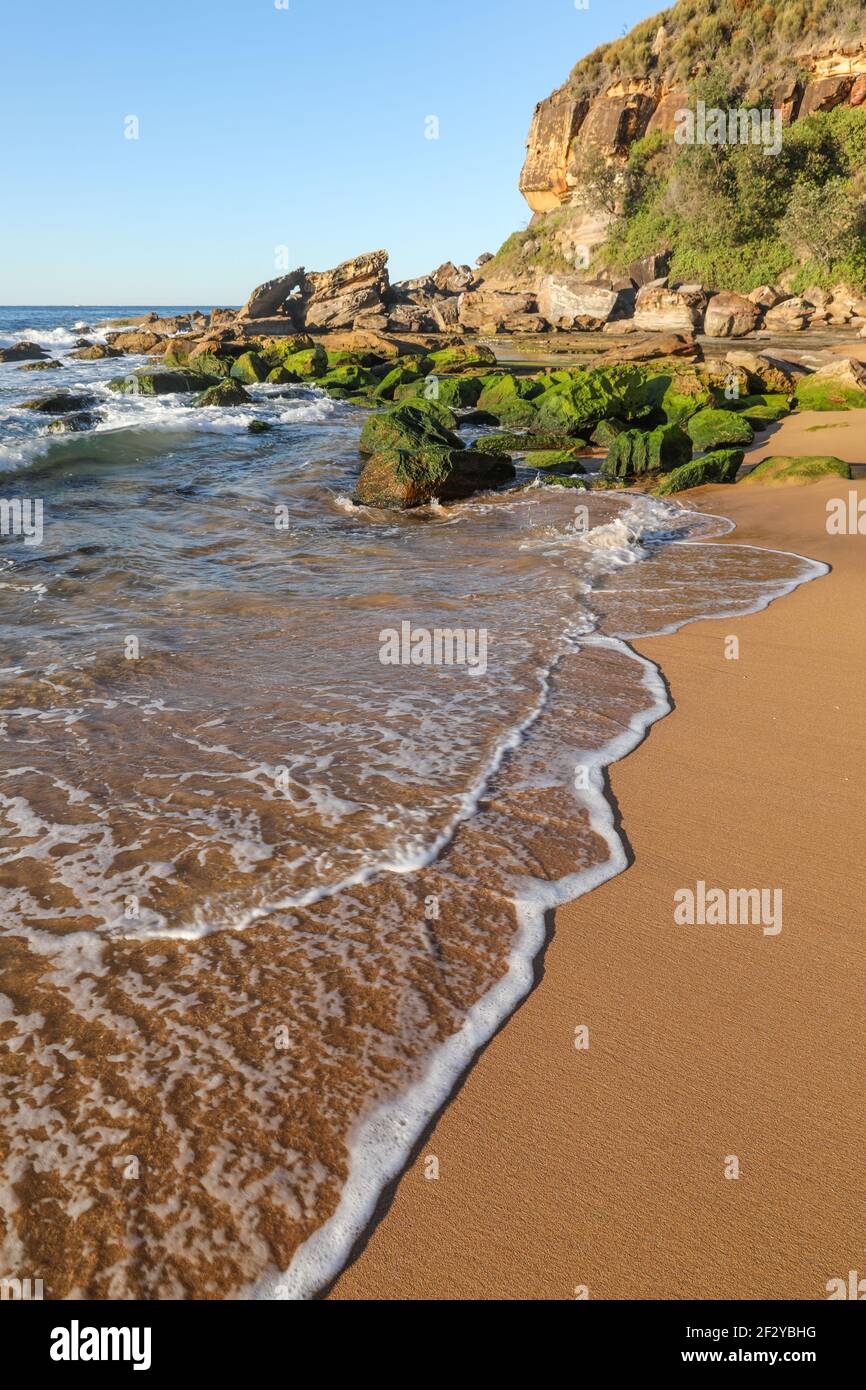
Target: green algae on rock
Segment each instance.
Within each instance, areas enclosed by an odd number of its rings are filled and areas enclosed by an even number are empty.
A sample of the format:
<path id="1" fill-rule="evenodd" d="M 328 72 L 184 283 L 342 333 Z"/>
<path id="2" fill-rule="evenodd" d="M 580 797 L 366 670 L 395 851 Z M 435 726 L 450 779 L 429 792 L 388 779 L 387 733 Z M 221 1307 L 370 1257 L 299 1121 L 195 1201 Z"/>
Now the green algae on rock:
<path id="1" fill-rule="evenodd" d="M 663 476 L 653 490 L 656 495 L 665 496 L 708 484 L 733 484 L 744 461 L 744 451 L 734 449 L 723 449 L 708 453 L 677 468 Z"/>
<path id="2" fill-rule="evenodd" d="M 742 479 L 737 486 L 756 485 L 805 485 L 830 475 L 849 480 L 852 476 L 850 464 L 833 456 L 789 456 L 777 455 L 763 460 Z"/>

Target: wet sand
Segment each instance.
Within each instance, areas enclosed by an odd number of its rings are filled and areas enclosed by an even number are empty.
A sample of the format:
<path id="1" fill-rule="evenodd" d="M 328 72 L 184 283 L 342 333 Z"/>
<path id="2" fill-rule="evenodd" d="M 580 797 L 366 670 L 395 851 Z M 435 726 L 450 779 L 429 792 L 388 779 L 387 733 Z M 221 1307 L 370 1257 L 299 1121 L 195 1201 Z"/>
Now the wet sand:
<path id="1" fill-rule="evenodd" d="M 827 499 L 866 488 L 863 480 L 774 489 L 707 488 L 689 495 L 698 506 L 733 517 L 740 542 L 793 550 L 828 563 L 833 571 L 749 618 L 700 622 L 672 635 L 636 644 L 664 670 L 676 706 L 635 753 L 612 769 L 611 783 L 634 859 L 628 872 L 558 912 L 534 992 L 489 1045 L 426 1137 L 369 1239 L 330 1294 L 343 1299 L 572 1299 L 581 1286 L 595 1299 L 824 1299 L 827 1281 L 862 1267 L 866 1234 L 862 1153 L 862 1039 L 866 1013 L 862 977 L 864 766 L 863 674 L 866 667 L 866 536 L 828 537 L 825 524 Z M 702 880 L 712 887 L 782 889 L 784 929 L 774 937 L 753 926 L 675 926 L 673 894 Z M 810 433 L 800 418 L 775 432 L 769 452 L 830 453 L 831 432 Z M 866 463 L 866 421 L 850 413 L 832 448 L 853 462 Z M 729 635 L 740 639 L 739 660 L 724 658 Z M 575 1049 L 575 1028 L 589 1029 L 589 1050 Z M 429 1156 L 438 1158 L 439 1179 L 426 1179 Z"/>

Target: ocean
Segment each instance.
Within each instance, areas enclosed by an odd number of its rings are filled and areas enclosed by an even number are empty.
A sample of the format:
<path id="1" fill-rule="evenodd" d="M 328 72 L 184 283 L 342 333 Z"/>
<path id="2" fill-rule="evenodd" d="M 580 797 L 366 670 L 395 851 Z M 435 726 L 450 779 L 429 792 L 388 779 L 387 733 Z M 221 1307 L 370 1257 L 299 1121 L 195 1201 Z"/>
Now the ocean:
<path id="1" fill-rule="evenodd" d="M 2 898 L 0 1013 L 6 1080 L 0 1196 L 0 1262 L 7 1273 L 43 1278 L 48 1297 L 314 1297 L 338 1274 L 391 1181 L 475 1054 L 526 994 L 556 906 L 589 891 L 628 864 L 605 774 L 671 707 L 662 673 L 631 648 L 632 640 L 706 616 L 750 613 L 825 570 L 804 558 L 736 544 L 728 521 L 638 493 L 550 487 L 524 467 L 509 490 L 398 515 L 352 505 L 364 412 L 311 386 L 252 386 L 252 406 L 193 410 L 188 396 L 116 396 L 106 383 L 145 359 L 72 362 L 64 355 L 103 318 L 145 313 L 143 306 L 0 308 L 0 346 L 35 339 L 64 363 L 45 373 L 0 364 L 0 500 L 40 506 L 41 537 L 0 537 L 0 890 Z M 58 386 L 94 394 L 99 423 L 89 433 L 56 435 L 20 402 Z M 676 837 L 675 788 L 659 788 L 659 809 Z M 430 661 L 461 642 L 476 660 Z M 382 658 L 399 633 L 398 661 Z"/>

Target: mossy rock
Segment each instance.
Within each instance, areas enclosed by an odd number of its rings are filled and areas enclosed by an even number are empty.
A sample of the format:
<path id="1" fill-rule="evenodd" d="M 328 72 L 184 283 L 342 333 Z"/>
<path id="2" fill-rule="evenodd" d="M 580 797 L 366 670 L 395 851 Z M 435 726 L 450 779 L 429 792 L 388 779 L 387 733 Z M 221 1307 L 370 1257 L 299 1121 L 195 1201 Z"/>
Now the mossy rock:
<path id="1" fill-rule="evenodd" d="M 536 430 L 549 433 L 588 434 L 604 419 L 638 420 L 647 415 L 653 407 L 646 394 L 647 375 L 640 368 L 625 364 L 592 368 L 572 374 L 567 382 L 562 382 L 549 388 L 533 402 L 536 409 Z"/>
<path id="2" fill-rule="evenodd" d="M 685 427 L 696 451 L 708 451 L 723 446 L 750 445 L 754 440 L 754 430 L 746 418 L 736 412 L 715 408 L 703 409 L 688 420 Z"/>
<path id="3" fill-rule="evenodd" d="M 267 383 L 281 385 L 296 384 L 300 382 L 301 378 L 290 372 L 285 367 L 276 367 L 269 371 L 266 380 Z"/>
<path id="4" fill-rule="evenodd" d="M 744 460 L 743 450 L 728 449 L 711 452 L 680 467 L 665 475 L 653 490 L 657 496 L 665 496 L 708 484 L 733 484 Z"/>
<path id="5" fill-rule="evenodd" d="M 165 366 L 172 368 L 178 366 L 184 371 L 191 370 L 196 372 L 205 373 L 218 379 L 227 379 L 230 375 L 235 358 L 231 357 L 223 357 L 213 353 L 209 352 L 201 354 L 190 361 L 185 355 L 181 358 L 176 358 L 174 353 L 167 353 L 163 360 Z"/>
<path id="6" fill-rule="evenodd" d="M 607 479 L 639 476 L 659 472 L 669 472 L 690 461 L 692 448 L 689 436 L 677 425 L 664 425 L 652 431 L 630 430 L 623 431 L 614 441 L 601 468 L 601 476 Z"/>
<path id="7" fill-rule="evenodd" d="M 355 364 L 347 364 L 329 370 L 324 377 L 319 378 L 319 384 L 325 389 L 330 391 L 335 387 L 351 392 L 371 388 L 375 380 L 370 371 Z"/>
<path id="8" fill-rule="evenodd" d="M 311 349 L 307 349 L 297 352 L 286 353 L 282 355 L 282 364 L 284 368 L 304 380 L 316 379 L 325 375 L 329 369 L 329 354 L 320 344 Z"/>
<path id="9" fill-rule="evenodd" d="M 833 456 L 772 456 L 762 461 L 743 478 L 738 486 L 753 484 L 764 485 L 805 485 L 832 475 L 849 481 L 852 476 L 850 464 Z"/>
<path id="10" fill-rule="evenodd" d="M 789 396 L 773 393 L 746 396 L 731 402 L 728 408 L 737 413 L 742 415 L 752 424 L 758 428 L 763 428 L 784 418 L 791 413 L 793 401 Z"/>
<path id="11" fill-rule="evenodd" d="M 416 451 L 420 448 L 431 445 L 448 450 L 458 450 L 464 447 L 462 442 L 452 429 L 441 423 L 436 417 L 436 410 L 430 410 L 431 402 L 405 404 L 386 412 L 376 414 L 367 419 L 362 432 L 359 448 L 362 454 L 371 455 L 390 450 Z"/>
<path id="12" fill-rule="evenodd" d="M 388 370 L 381 378 L 375 388 L 375 394 L 384 399 L 393 399 L 398 388 L 423 381 L 425 374 L 422 368 L 422 359 L 418 358 L 402 361 Z"/>
<path id="13" fill-rule="evenodd" d="M 582 464 L 577 461 L 574 450 L 554 451 L 535 451 L 527 453 L 523 462 L 524 466 L 547 472 L 556 472 L 572 474 L 585 474 L 586 470 Z"/>
<path id="14" fill-rule="evenodd" d="M 125 394 L 157 395 L 206 390 L 211 386 L 219 385 L 219 378 L 203 373 L 175 370 L 143 371 L 120 378 L 113 379 L 109 384 L 110 389 Z"/>
<path id="15" fill-rule="evenodd" d="M 230 369 L 231 378 L 247 384 L 256 384 L 266 380 L 271 369 L 264 357 L 257 353 L 251 351 L 243 354 L 235 360 Z"/>
<path id="16" fill-rule="evenodd" d="M 429 370 L 436 374 L 441 373 L 461 372 L 486 366 L 495 366 L 497 360 L 494 352 L 488 347 L 482 344 L 472 345 L 464 344 L 449 347 L 429 354 Z"/>
<path id="17" fill-rule="evenodd" d="M 326 349 L 328 358 L 328 370 L 332 371 L 342 367 L 353 366 L 369 369 L 381 364 L 377 354 L 370 352 L 361 352 L 344 349 Z M 391 364 L 387 362 L 384 366 L 386 370 L 390 370 Z"/>
<path id="18" fill-rule="evenodd" d="M 833 411 L 866 408 L 866 393 L 855 386 L 850 385 L 843 380 L 827 377 L 805 376 L 798 381 L 795 392 L 796 408 L 801 411 Z"/>
<path id="19" fill-rule="evenodd" d="M 450 409 L 469 409 L 478 406 L 482 390 L 481 378 L 469 376 L 439 377 L 426 376 L 422 393 L 423 397 L 435 399 L 442 405 Z M 485 411 L 486 414 L 495 415 L 495 411 Z"/>
<path id="20" fill-rule="evenodd" d="M 50 359 L 24 363 L 16 370 L 23 371 L 39 371 L 60 369 L 64 366 L 59 360 Z"/>
<path id="21" fill-rule="evenodd" d="M 98 421 L 99 417 L 90 411 L 86 410 L 63 415 L 52 420 L 47 427 L 47 433 L 62 434 L 84 432 L 93 428 Z"/>
<path id="22" fill-rule="evenodd" d="M 214 406 L 229 407 L 252 403 L 252 399 L 240 381 L 235 379 L 227 379 L 214 386 L 209 388 L 195 399 L 194 405 L 198 407 L 210 407 Z"/>
<path id="23" fill-rule="evenodd" d="M 517 452 L 526 452 L 578 450 L 587 446 L 583 439 L 562 434 L 545 435 L 533 433 L 496 433 L 481 437 L 472 444 L 472 448 L 484 452 L 511 454 Z"/>
<path id="24" fill-rule="evenodd" d="M 518 377 L 506 373 L 481 379 L 482 389 L 476 401 L 478 408 L 492 415 L 502 423 L 529 427 L 535 420 L 534 398 L 542 395 L 542 388 L 531 378 Z"/>
<path id="25" fill-rule="evenodd" d="M 699 413 L 714 406 L 717 398 L 711 389 L 694 373 L 679 373 L 668 379 L 668 384 L 658 400 L 658 405 L 668 423 L 684 424 Z"/>
<path id="26" fill-rule="evenodd" d="M 250 434 L 260 434 L 270 432 L 272 427 L 270 423 L 263 420 L 253 420 L 248 424 L 247 429 Z"/>
<path id="27" fill-rule="evenodd" d="M 358 480 L 354 500 L 361 505 L 389 508 L 408 509 L 424 505 L 436 498 L 442 501 L 462 500 L 478 491 L 496 487 L 515 478 L 515 470 L 509 459 L 465 449 L 458 450 L 427 446 L 414 449 L 383 449 L 369 458 Z"/>
<path id="28" fill-rule="evenodd" d="M 59 391 L 23 402 L 20 407 L 38 413 L 54 415 L 69 414 L 86 410 L 95 404 L 96 399 L 91 393 L 73 393 L 65 391 Z"/>
<path id="29" fill-rule="evenodd" d="M 601 421 L 590 436 L 590 442 L 595 445 L 609 449 L 619 434 L 626 430 L 627 426 L 624 422 L 614 419 Z"/>

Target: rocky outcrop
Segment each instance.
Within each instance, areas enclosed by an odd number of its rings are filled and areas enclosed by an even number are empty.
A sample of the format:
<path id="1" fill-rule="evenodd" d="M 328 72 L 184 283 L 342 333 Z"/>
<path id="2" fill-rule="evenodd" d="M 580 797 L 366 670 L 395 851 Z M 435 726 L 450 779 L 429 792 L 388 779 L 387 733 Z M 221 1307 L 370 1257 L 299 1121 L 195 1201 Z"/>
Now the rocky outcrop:
<path id="1" fill-rule="evenodd" d="M 638 329 L 670 333 L 693 333 L 700 322 L 700 311 L 689 294 L 652 284 L 639 289 L 636 299 L 634 322 Z"/>
<path id="2" fill-rule="evenodd" d="M 237 317 L 241 319 L 266 319 L 287 313 L 292 317 L 288 307 L 288 302 L 291 295 L 299 290 L 304 282 L 305 270 L 302 266 L 291 273 L 268 281 L 254 289 Z M 223 315 L 228 311 L 218 310 L 216 314 Z"/>
<path id="3" fill-rule="evenodd" d="M 46 359 L 49 355 L 46 351 L 36 344 L 25 341 L 20 341 L 10 347 L 0 348 L 0 363 L 14 362 L 31 360 Z"/>
<path id="4" fill-rule="evenodd" d="M 527 143 L 527 153 L 519 184 L 520 190 L 534 212 L 544 212 L 552 210 L 566 200 L 571 190 L 568 173 L 571 164 L 573 144 L 589 108 L 589 101 L 572 99 L 566 91 L 559 91 L 536 106 Z"/>
<path id="5" fill-rule="evenodd" d="M 710 299 L 706 311 L 704 322 L 704 332 L 708 337 L 742 337 L 756 328 L 760 318 L 760 307 L 749 298 L 730 292 L 721 292 Z"/>

